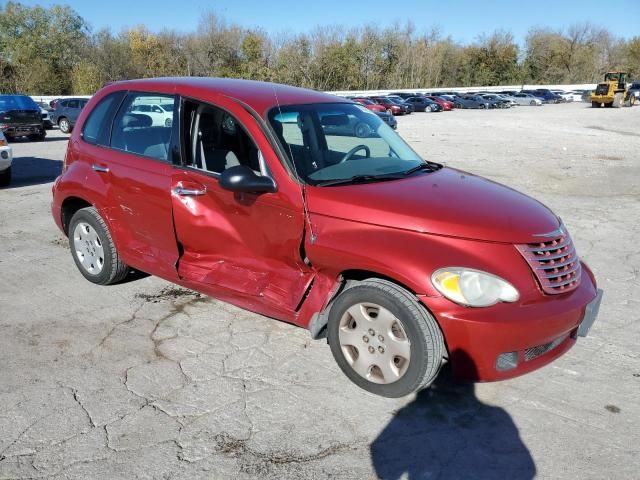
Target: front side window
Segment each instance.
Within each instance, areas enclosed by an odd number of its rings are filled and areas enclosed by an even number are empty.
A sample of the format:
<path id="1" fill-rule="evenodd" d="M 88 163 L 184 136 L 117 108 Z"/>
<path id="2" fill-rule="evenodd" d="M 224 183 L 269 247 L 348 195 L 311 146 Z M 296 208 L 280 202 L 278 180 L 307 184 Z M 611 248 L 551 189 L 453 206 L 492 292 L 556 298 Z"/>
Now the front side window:
<path id="1" fill-rule="evenodd" d="M 183 110 L 183 123 L 184 155 L 186 166 L 214 174 L 219 174 L 232 166 L 245 165 L 261 175 L 260 153 L 253 140 L 234 116 L 222 109 L 209 105 L 186 101 Z"/>
<path id="2" fill-rule="evenodd" d="M 294 165 L 297 175 L 311 185 L 326 185 L 364 176 L 368 180 L 382 179 L 404 174 L 421 165 L 428 165 L 385 123 L 374 113 L 360 105 L 343 103 L 336 104 L 312 104 L 276 107 L 269 112 L 268 119 L 280 142 L 290 162 Z"/>
<path id="3" fill-rule="evenodd" d="M 71 100 L 67 102 L 66 107 L 70 108 L 75 109 L 79 108 L 79 104 L 78 100 Z"/>
<path id="4" fill-rule="evenodd" d="M 167 160 L 170 148 L 172 129 L 172 113 L 165 118 L 149 112 L 142 111 L 140 107 L 161 103 L 174 103 L 176 100 L 174 96 L 148 93 L 129 93 L 123 102 L 115 118 L 112 130 L 111 141 L 112 148 L 160 160 Z"/>

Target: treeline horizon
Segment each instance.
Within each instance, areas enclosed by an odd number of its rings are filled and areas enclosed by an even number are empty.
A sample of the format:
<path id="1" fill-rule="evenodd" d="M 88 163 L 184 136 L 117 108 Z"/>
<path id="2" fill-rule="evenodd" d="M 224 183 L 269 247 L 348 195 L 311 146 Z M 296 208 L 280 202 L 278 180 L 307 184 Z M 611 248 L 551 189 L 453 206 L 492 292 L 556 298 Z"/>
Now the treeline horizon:
<path id="1" fill-rule="evenodd" d="M 272 35 L 260 29 L 243 27 L 211 12 L 202 15 L 196 30 L 185 33 L 167 29 L 154 33 L 142 24 L 114 34 L 108 27 L 93 31 L 85 20 L 70 6 L 30 7 L 17 2 L 7 2 L 0 10 L 0 93 L 24 93 L 34 95 L 92 94 L 109 81 L 164 76 L 213 76 L 263 80 L 322 90 L 363 90 L 543 84 L 570 84 L 597 83 L 608 69 L 628 71 L 632 78 L 640 77 L 640 36 L 627 39 L 617 37 L 605 28 L 588 23 L 570 25 L 562 29 L 531 27 L 521 48 L 510 32 L 501 30 L 481 35 L 473 42 L 460 43 L 434 29 L 419 32 L 412 23 L 396 24 L 390 26 L 364 25 L 357 27 L 319 26 L 307 33 Z"/>

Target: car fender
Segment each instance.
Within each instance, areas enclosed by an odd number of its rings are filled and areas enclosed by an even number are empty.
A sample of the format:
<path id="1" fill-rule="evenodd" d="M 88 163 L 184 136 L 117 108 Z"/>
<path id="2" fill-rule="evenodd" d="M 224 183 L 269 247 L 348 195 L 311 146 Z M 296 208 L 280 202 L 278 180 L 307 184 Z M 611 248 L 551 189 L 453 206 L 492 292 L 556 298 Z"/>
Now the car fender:
<path id="1" fill-rule="evenodd" d="M 297 323 L 316 332 L 320 331 L 323 325 L 318 325 L 318 318 L 329 303 L 343 280 L 354 271 L 366 276 L 385 278 L 394 282 L 422 298 L 442 297 L 431 283 L 431 275 L 437 269 L 449 266 L 466 267 L 488 272 L 503 278 L 513 284 L 524 299 L 535 299 L 539 294 L 536 282 L 531 271 L 516 249 L 511 244 L 450 237 L 348 220 L 323 215 L 311 214 L 313 233 L 308 233 L 305 242 L 305 251 L 312 266 L 322 278 L 320 285 L 313 285 L 306 301 L 316 298 L 314 305 L 304 305 Z M 314 291 L 317 286 L 320 291 Z"/>
<path id="2" fill-rule="evenodd" d="M 65 200 L 76 198 L 84 201 L 96 208 L 107 225 L 117 248 L 127 243 L 129 235 L 125 229 L 121 228 L 118 219 L 117 206 L 109 206 L 108 198 L 110 187 L 110 183 L 94 172 L 86 162 L 77 161 L 69 164 L 63 174 L 63 181 L 56 181 L 53 200 L 54 212 L 58 225 L 63 226 L 62 210 Z"/>

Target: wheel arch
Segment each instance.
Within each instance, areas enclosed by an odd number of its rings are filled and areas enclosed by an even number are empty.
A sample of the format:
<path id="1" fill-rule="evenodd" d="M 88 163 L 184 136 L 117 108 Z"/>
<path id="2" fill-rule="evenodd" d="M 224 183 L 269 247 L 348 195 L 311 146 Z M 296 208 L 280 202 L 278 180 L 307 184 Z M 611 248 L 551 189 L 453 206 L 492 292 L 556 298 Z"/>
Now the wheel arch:
<path id="1" fill-rule="evenodd" d="M 409 292 L 436 320 L 438 322 L 437 318 L 421 300 L 415 290 L 408 285 L 398 280 L 383 273 L 377 271 L 366 269 L 351 268 L 341 272 L 338 276 L 336 281 L 338 285 L 328 301 L 324 309 L 315 313 L 309 323 L 308 328 L 313 339 L 325 338 L 328 321 L 331 308 L 336 298 L 344 291 L 354 285 L 368 279 L 376 279 L 385 281 L 393 284 Z"/>
<path id="2" fill-rule="evenodd" d="M 68 236 L 69 232 L 68 232 L 71 219 L 76 212 L 80 209 L 90 207 L 95 205 L 80 197 L 74 196 L 70 196 L 65 198 L 61 205 L 60 216 L 61 214 L 61 224 L 63 228 L 64 233 Z"/>

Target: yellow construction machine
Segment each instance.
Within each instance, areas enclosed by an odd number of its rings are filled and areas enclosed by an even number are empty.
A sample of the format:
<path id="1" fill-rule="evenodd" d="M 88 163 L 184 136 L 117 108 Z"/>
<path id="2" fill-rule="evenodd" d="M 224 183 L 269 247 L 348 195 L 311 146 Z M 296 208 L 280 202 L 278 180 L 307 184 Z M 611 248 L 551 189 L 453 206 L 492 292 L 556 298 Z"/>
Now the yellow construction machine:
<path id="1" fill-rule="evenodd" d="M 635 97 L 629 93 L 629 84 L 626 80 L 627 72 L 607 72 L 604 76 L 604 81 L 598 84 L 595 91 L 591 95 L 592 107 L 601 107 L 602 104 L 606 107 L 620 107 L 624 105 L 632 107 L 635 102 Z"/>

